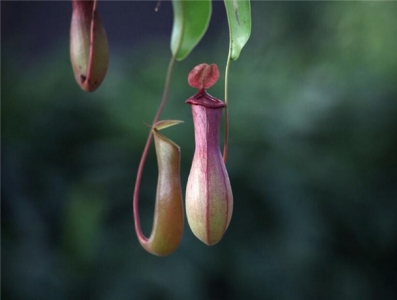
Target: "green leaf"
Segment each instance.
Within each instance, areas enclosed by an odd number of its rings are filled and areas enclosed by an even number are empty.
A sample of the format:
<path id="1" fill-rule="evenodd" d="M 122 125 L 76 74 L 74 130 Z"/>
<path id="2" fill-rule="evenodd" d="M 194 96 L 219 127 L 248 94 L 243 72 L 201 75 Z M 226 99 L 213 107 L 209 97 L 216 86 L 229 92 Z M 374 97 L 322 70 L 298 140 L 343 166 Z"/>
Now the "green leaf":
<path id="1" fill-rule="evenodd" d="M 250 36 L 251 32 L 251 13 L 250 0 L 224 0 L 225 5 L 228 19 L 230 38 L 230 46 L 229 44 L 230 58 L 233 60 L 237 60 L 243 47 L 244 47 Z"/>
<path id="2" fill-rule="evenodd" d="M 185 59 L 195 47 L 206 32 L 210 20 L 212 8 L 210 0 L 190 1 L 192 0 L 173 0 L 172 3 L 173 4 L 174 20 L 171 39 L 171 50 L 174 57 L 179 61 Z"/>

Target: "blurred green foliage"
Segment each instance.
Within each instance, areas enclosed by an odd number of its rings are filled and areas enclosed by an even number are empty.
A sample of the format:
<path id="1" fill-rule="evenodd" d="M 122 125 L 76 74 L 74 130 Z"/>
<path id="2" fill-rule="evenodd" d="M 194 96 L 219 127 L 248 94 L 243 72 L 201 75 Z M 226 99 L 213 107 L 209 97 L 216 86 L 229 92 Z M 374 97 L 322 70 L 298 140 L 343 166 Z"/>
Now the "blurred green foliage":
<path id="1" fill-rule="evenodd" d="M 165 258 L 153 257 L 140 247 L 133 228 L 131 201 L 137 167 L 147 134 L 161 96 L 169 54 L 169 43 L 165 40 L 151 40 L 127 51 L 112 52 L 110 69 L 103 85 L 93 94 L 83 94 L 74 81 L 66 44 L 29 64 L 11 42 L 3 45 L 2 90 L 2 299 L 373 299 L 396 299 L 397 198 L 397 2 L 308 2 L 286 3 L 253 1 L 252 6 L 253 33 L 240 59 L 232 64 L 230 72 L 230 112 L 231 128 L 228 168 L 235 199 L 235 208 L 231 224 L 222 241 L 214 247 L 208 247 L 197 240 L 186 226 L 182 244 L 175 254 Z M 217 63 L 222 71 L 226 61 L 228 42 L 227 26 L 210 24 L 209 32 L 214 29 L 218 35 L 207 36 L 189 58 L 176 65 L 168 102 L 162 118 L 185 120 L 183 125 L 167 130 L 168 136 L 182 147 L 182 183 L 186 183 L 194 148 L 190 107 L 183 102 L 195 92 L 186 84 L 186 76 L 192 67 L 200 62 Z M 150 233 L 157 174 L 155 157 L 152 150 L 146 165 L 141 192 L 140 213 L 146 235 Z M 208 91 L 221 99 L 224 88 L 219 84 Z"/>

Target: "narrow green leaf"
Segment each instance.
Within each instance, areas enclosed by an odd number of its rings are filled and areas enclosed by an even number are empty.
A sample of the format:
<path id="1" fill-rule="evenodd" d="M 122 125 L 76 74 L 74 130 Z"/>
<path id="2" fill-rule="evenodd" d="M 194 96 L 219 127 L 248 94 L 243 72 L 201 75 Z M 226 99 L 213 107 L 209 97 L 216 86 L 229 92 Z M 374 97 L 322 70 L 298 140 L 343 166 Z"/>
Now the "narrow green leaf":
<path id="1" fill-rule="evenodd" d="M 202 0 L 198 1 L 186 0 L 173 0 L 172 3 L 173 4 L 174 20 L 171 39 L 171 50 L 174 57 L 179 61 L 186 58 L 202 38 L 206 31 L 210 20 L 212 8 L 210 0 Z"/>
<path id="2" fill-rule="evenodd" d="M 250 36 L 251 32 L 251 13 L 250 0 L 224 0 L 225 5 L 228 19 L 230 38 L 230 56 L 231 60 L 237 60 L 243 47 L 244 47 Z"/>

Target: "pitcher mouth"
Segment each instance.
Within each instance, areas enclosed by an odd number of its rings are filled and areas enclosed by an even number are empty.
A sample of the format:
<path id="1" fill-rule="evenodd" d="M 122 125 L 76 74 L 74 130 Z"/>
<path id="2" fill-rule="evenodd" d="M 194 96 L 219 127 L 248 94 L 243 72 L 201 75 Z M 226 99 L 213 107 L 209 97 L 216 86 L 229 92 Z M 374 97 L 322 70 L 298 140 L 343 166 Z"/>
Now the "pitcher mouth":
<path id="1" fill-rule="evenodd" d="M 214 97 L 207 93 L 205 89 L 200 89 L 195 95 L 186 100 L 186 103 L 193 105 L 199 105 L 204 106 L 208 108 L 222 108 L 226 106 L 226 104 L 222 101 L 221 100 Z"/>

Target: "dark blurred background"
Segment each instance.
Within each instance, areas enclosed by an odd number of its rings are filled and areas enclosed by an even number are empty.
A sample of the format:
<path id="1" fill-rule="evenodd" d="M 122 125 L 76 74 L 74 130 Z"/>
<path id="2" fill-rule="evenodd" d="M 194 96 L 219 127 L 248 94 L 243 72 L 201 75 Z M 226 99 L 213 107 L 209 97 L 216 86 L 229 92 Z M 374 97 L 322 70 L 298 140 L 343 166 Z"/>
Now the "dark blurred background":
<path id="1" fill-rule="evenodd" d="M 109 39 L 111 51 L 110 67 L 103 85 L 93 94 L 83 93 L 75 82 L 69 59 L 68 46 L 71 2 L 2 2 L 2 77 L 2 162 L 1 219 L 2 233 L 2 299 L 354 299 L 397 299 L 397 270 L 397 2 L 252 2 L 253 33 L 238 61 L 232 63 L 230 71 L 230 145 L 227 165 L 234 193 L 235 205 L 231 224 L 222 241 L 214 247 L 208 247 L 195 238 L 186 224 L 182 244 L 173 255 L 163 258 L 152 256 L 140 247 L 134 232 L 131 201 L 137 168 L 148 131 L 161 97 L 167 65 L 170 58 L 169 42 L 172 24 L 172 8 L 169 2 L 162 2 L 159 12 L 154 11 L 157 2 L 99 2 L 99 8 Z M 185 186 L 194 150 L 193 130 L 190 107 L 183 102 L 196 91 L 187 86 L 187 73 L 199 62 L 217 63 L 223 73 L 227 56 L 228 32 L 223 3 L 216 1 L 208 33 L 189 57 L 175 66 L 168 103 L 162 119 L 180 119 L 186 122 L 165 131 L 182 149 L 182 181 Z M 144 233 L 150 234 L 157 177 L 156 161 L 153 149 L 146 164 L 141 191 L 140 212 Z M 223 94 L 223 75 L 219 83 L 208 91 L 221 99 Z"/>

